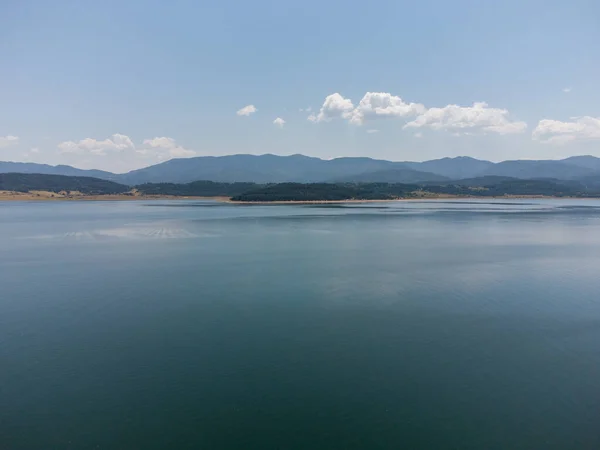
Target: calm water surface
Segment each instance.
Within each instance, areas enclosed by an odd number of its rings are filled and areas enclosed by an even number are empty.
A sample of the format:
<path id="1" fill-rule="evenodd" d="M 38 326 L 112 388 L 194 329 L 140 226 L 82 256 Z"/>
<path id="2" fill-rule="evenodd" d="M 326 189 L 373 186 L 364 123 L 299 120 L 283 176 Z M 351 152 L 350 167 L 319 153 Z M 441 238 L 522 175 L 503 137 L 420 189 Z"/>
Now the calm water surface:
<path id="1" fill-rule="evenodd" d="M 588 200 L 505 202 L 417 202 L 315 206 L 242 206 L 192 201 L 0 203 L 0 450 L 69 449 L 258 449 L 322 450 L 343 449 L 600 449 L 600 202 Z"/>

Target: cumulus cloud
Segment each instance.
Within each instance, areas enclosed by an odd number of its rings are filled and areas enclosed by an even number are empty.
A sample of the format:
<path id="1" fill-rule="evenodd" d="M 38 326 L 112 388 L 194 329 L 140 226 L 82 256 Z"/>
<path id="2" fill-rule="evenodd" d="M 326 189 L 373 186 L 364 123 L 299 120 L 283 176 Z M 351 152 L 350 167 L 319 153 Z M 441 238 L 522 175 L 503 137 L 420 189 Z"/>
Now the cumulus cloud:
<path id="1" fill-rule="evenodd" d="M 69 141 L 61 142 L 58 146 L 60 153 L 67 154 L 105 156 L 111 154 L 117 154 L 121 155 L 128 154 L 134 156 L 153 156 L 160 159 L 189 157 L 194 156 L 196 152 L 185 148 L 177 144 L 173 138 L 167 137 L 156 137 L 152 139 L 145 139 L 141 147 L 137 149 L 133 142 L 128 136 L 120 134 L 114 134 L 109 138 L 102 140 L 98 140 L 91 138 L 86 138 L 77 142 L 73 141 Z"/>
<path id="2" fill-rule="evenodd" d="M 195 156 L 196 152 L 192 150 L 186 149 L 176 143 L 175 139 L 168 137 L 154 137 L 156 138 L 143 140 L 143 144 L 148 147 L 136 150 L 138 153 L 145 155 L 153 153 L 160 157 L 169 156 L 175 158 L 182 158 Z"/>
<path id="3" fill-rule="evenodd" d="M 8 135 L 6 136 L 0 136 L 0 148 L 6 147 L 17 144 L 19 141 L 19 136 Z"/>
<path id="4" fill-rule="evenodd" d="M 27 152 L 23 153 L 23 157 L 28 161 L 35 157 L 39 154 L 40 151 L 39 148 L 35 147 L 30 149 Z"/>
<path id="5" fill-rule="evenodd" d="M 566 87 L 561 90 L 565 93 L 570 93 L 572 90 L 572 88 L 570 87 Z"/>
<path id="6" fill-rule="evenodd" d="M 376 92 L 367 92 L 360 101 L 358 105 L 349 115 L 349 122 L 358 125 L 362 125 L 366 120 L 370 119 L 388 117 L 403 117 L 414 116 L 424 113 L 427 109 L 421 104 L 404 102 L 400 97 L 388 93 Z"/>
<path id="7" fill-rule="evenodd" d="M 277 117 L 272 123 L 281 128 L 283 128 L 286 122 L 284 119 Z"/>
<path id="8" fill-rule="evenodd" d="M 348 119 L 354 107 L 352 101 L 343 97 L 340 93 L 335 93 L 327 96 L 318 114 L 311 114 L 308 118 L 309 121 L 316 122 L 327 122 L 335 118 L 341 118 Z"/>
<path id="9" fill-rule="evenodd" d="M 393 95 L 389 93 L 375 92 L 367 92 L 360 101 L 356 108 L 351 100 L 343 97 L 338 92 L 327 96 L 318 114 L 313 114 L 308 117 L 308 120 L 314 122 L 326 122 L 336 118 L 346 119 L 351 123 L 357 125 L 362 125 L 368 120 L 377 118 L 392 117 L 405 117 L 414 116 L 424 113 L 426 109 L 423 104 L 405 102 L 402 98 Z"/>
<path id="10" fill-rule="evenodd" d="M 143 141 L 143 144 L 149 146 L 153 148 L 172 148 L 176 146 L 175 140 L 173 138 L 165 137 L 156 137 L 152 139 L 147 139 Z"/>
<path id="11" fill-rule="evenodd" d="M 355 108 L 351 100 L 337 93 L 327 96 L 318 114 L 311 114 L 307 120 L 314 122 L 327 122 L 335 118 L 347 119 L 352 124 L 361 125 L 377 118 L 402 118 L 417 117 L 408 123 L 403 128 L 416 128 L 427 127 L 438 130 L 445 130 L 464 135 L 470 132 L 488 132 L 502 134 L 514 134 L 524 132 L 527 127 L 526 122 L 510 120 L 508 110 L 490 107 L 484 102 L 478 102 L 466 107 L 455 105 L 449 105 L 439 108 L 426 108 L 423 104 L 404 101 L 401 97 L 383 92 L 367 92 Z"/>
<path id="12" fill-rule="evenodd" d="M 70 141 L 65 141 L 58 144 L 58 147 L 61 153 L 67 153 L 82 154 L 87 153 L 102 156 L 107 155 L 107 152 L 121 152 L 126 150 L 130 150 L 135 148 L 134 144 L 128 136 L 117 133 L 104 140 L 98 140 L 91 138 L 87 138 L 83 139 L 78 142 Z"/>
<path id="13" fill-rule="evenodd" d="M 575 141 L 596 140 L 600 139 L 600 118 L 596 118 L 588 116 L 574 117 L 570 121 L 566 122 L 548 119 L 542 119 L 532 133 L 532 138 L 543 143 L 556 144 L 562 144 Z"/>
<path id="14" fill-rule="evenodd" d="M 254 105 L 250 104 L 238 110 L 236 113 L 239 116 L 248 116 L 256 112 L 258 110 L 257 109 Z"/>
<path id="15" fill-rule="evenodd" d="M 470 131 L 479 130 L 486 132 L 491 132 L 501 134 L 512 134 L 524 132 L 527 127 L 526 122 L 514 121 L 509 120 L 509 112 L 505 109 L 491 108 L 484 102 L 477 102 L 469 107 L 463 107 L 456 105 L 450 105 L 440 108 L 430 108 L 414 120 L 406 124 L 403 128 L 416 128 L 427 127 L 437 130 L 445 130 L 452 131 L 456 133 L 465 134 Z"/>

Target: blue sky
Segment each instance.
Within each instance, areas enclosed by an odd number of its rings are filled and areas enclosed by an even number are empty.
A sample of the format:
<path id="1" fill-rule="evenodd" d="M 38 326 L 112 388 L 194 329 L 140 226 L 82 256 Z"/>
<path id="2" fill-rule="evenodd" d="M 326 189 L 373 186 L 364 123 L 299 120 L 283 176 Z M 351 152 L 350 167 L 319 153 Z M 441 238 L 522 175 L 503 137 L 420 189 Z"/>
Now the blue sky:
<path id="1" fill-rule="evenodd" d="M 177 1 L 53 1 L 3 0 L 0 4 L 0 101 L 0 160 L 28 161 L 106 169 L 121 172 L 176 157 L 246 153 L 304 154 L 322 157 L 365 156 L 395 160 L 423 160 L 447 156 L 468 155 L 489 160 L 558 158 L 576 154 L 600 154 L 600 3 L 590 0 L 560 1 L 375 1 L 367 2 L 308 0 L 301 2 L 223 0 L 219 2 Z M 243 116 L 236 113 L 251 104 L 256 110 Z"/>

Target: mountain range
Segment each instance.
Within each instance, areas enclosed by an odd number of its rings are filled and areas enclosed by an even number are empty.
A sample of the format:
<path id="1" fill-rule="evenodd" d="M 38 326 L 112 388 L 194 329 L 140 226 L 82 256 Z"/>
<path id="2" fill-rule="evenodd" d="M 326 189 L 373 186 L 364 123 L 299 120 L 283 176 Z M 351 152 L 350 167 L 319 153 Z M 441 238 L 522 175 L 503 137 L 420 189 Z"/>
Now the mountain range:
<path id="1" fill-rule="evenodd" d="M 364 157 L 346 157 L 327 160 L 297 154 L 289 156 L 240 154 L 219 157 L 211 156 L 169 160 L 155 165 L 121 174 L 98 170 L 84 170 L 65 165 L 52 166 L 44 164 L 12 162 L 0 162 L 0 173 L 30 173 L 93 177 L 133 186 L 145 183 L 187 183 L 195 181 L 274 183 L 291 182 L 309 183 L 318 182 L 374 182 L 397 183 L 421 183 L 489 177 L 507 177 L 523 179 L 549 179 L 584 182 L 590 184 L 600 183 L 600 159 L 593 156 L 576 156 L 561 160 L 515 160 L 496 163 L 467 157 L 445 158 L 421 162 L 395 162 Z"/>

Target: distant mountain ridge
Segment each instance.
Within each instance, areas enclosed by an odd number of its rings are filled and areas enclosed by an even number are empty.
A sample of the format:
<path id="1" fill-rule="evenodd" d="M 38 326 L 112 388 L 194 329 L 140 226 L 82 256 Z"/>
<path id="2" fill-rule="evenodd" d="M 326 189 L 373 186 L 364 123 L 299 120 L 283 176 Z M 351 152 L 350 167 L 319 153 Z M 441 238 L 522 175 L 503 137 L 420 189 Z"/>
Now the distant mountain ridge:
<path id="1" fill-rule="evenodd" d="M 504 176 L 523 179 L 549 178 L 565 180 L 571 180 L 587 176 L 593 175 L 597 170 L 572 164 L 564 161 L 540 160 L 542 161 L 528 160 L 517 160 L 513 161 L 506 161 L 495 164 L 479 175 L 484 176 L 494 175 L 497 176 Z"/>
<path id="2" fill-rule="evenodd" d="M 78 176 L 83 176 L 99 178 L 114 181 L 118 175 L 110 172 L 99 170 L 87 170 L 75 168 L 67 165 L 61 165 L 53 166 L 45 164 L 17 162 L 4 162 L 0 161 L 0 173 L 31 173 L 51 175 Z"/>
<path id="3" fill-rule="evenodd" d="M 446 177 L 450 179 L 460 179 L 473 177 L 481 174 L 492 167 L 494 163 L 489 161 L 476 159 L 470 157 L 462 156 L 453 158 L 446 157 L 441 159 L 432 160 L 423 162 L 404 162 L 407 166 L 415 170 L 427 172 Z"/>
<path id="4" fill-rule="evenodd" d="M 365 157 L 346 157 L 327 160 L 297 154 L 289 156 L 240 154 L 225 156 L 210 156 L 170 160 L 162 163 L 120 174 L 97 170 L 84 170 L 64 165 L 54 166 L 32 163 L 0 162 L 0 173 L 37 173 L 41 174 L 94 177 L 132 186 L 147 183 L 188 183 L 196 181 L 274 183 L 292 182 L 301 183 L 334 182 L 363 182 L 406 183 L 439 182 L 446 180 L 457 180 L 493 176 L 526 179 L 587 180 L 593 184 L 600 175 L 600 158 L 588 155 L 570 157 L 562 160 L 515 160 L 496 163 L 464 156 L 452 158 L 444 158 L 421 162 L 396 162 Z"/>
<path id="5" fill-rule="evenodd" d="M 441 182 L 451 180 L 447 177 L 428 172 L 424 172 L 407 168 L 399 167 L 375 171 L 365 172 L 358 174 L 336 178 L 329 181 L 334 182 L 373 183 L 418 183 Z"/>

